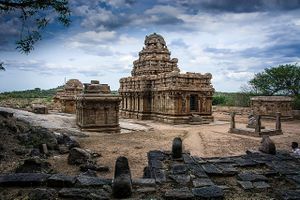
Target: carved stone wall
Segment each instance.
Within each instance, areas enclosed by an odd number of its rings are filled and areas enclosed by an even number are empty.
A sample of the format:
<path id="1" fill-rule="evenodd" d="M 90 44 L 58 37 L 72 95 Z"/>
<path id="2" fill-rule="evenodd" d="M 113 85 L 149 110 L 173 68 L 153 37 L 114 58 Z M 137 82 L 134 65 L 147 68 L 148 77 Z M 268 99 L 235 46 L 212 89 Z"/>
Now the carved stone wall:
<path id="1" fill-rule="evenodd" d="M 75 98 L 76 100 L 76 95 L 80 94 L 83 90 L 83 84 L 77 79 L 72 79 L 68 80 L 63 89 L 59 89 L 53 99 L 56 106 L 61 112 L 68 113 L 75 113 L 76 111 L 76 105 Z"/>
<path id="2" fill-rule="evenodd" d="M 293 117 L 292 111 L 292 107 L 291 105 L 292 99 L 291 97 L 281 96 L 258 96 L 256 97 L 252 97 L 251 100 L 251 108 L 253 111 L 255 115 L 259 115 L 276 118 L 275 117 L 277 112 L 281 113 L 283 119 L 288 119 Z"/>
<path id="3" fill-rule="evenodd" d="M 120 79 L 120 87 L 119 92 L 122 97 L 121 109 L 120 114 L 125 117 L 143 119 L 152 119 L 172 123 L 187 123 L 190 119 L 191 115 L 194 114 L 202 116 L 206 119 L 212 120 L 212 97 L 214 90 L 211 84 L 212 75 L 209 73 L 204 74 L 198 73 L 189 73 L 181 74 L 177 64 L 178 60 L 176 58 L 170 59 L 170 53 L 162 36 L 155 33 L 145 37 L 145 46 L 139 54 L 139 59 L 133 62 L 132 76 Z"/>
<path id="4" fill-rule="evenodd" d="M 76 102 L 76 122 L 79 127 L 83 130 L 103 132 L 120 132 L 119 119 L 119 105 L 121 100 L 120 96 L 110 94 L 110 90 L 108 84 L 99 84 L 98 80 L 97 82 L 93 80 L 91 84 L 84 84 L 85 86 L 84 93 L 77 95 Z"/>

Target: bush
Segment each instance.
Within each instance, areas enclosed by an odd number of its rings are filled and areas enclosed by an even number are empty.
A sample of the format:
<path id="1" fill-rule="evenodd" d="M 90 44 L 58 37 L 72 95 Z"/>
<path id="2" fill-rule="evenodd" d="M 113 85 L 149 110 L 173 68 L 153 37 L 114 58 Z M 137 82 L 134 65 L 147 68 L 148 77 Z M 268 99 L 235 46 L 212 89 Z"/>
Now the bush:
<path id="1" fill-rule="evenodd" d="M 296 95 L 298 96 L 295 96 L 293 101 L 292 104 L 292 108 L 295 110 L 300 110 L 300 95 Z"/>

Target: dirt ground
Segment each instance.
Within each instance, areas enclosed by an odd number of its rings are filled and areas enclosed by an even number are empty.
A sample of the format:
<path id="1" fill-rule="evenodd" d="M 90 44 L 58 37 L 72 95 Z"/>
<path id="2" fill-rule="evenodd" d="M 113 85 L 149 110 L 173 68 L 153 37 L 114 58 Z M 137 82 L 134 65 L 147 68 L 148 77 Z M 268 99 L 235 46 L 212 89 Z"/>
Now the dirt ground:
<path id="1" fill-rule="evenodd" d="M 113 176 L 114 162 L 118 156 L 126 156 L 129 160 L 130 165 L 133 177 L 142 177 L 143 173 L 143 169 L 147 164 L 147 152 L 151 150 L 171 150 L 172 140 L 176 137 L 182 137 L 185 151 L 190 151 L 191 154 L 203 157 L 210 157 L 229 156 L 245 154 L 246 149 L 257 149 L 262 138 L 231 134 L 227 132 L 229 128 L 229 116 L 221 113 L 214 113 L 215 123 L 204 125 L 173 125 L 161 123 L 153 121 L 135 121 L 138 123 L 150 127 L 149 131 L 135 131 L 126 133 L 114 134 L 88 133 L 89 137 L 81 138 L 79 140 L 82 146 L 101 154 L 102 156 L 99 160 L 98 164 L 109 166 L 111 170 L 110 173 L 100 174 L 100 176 L 104 176 L 109 178 Z M 271 136 L 272 140 L 275 142 L 278 149 L 290 150 L 290 145 L 292 141 L 296 141 L 300 142 L 300 120 L 296 121 L 283 122 L 282 126 L 284 134 L 277 136 Z M 237 116 L 238 126 L 245 126 L 247 121 L 247 116 Z M 275 121 L 261 121 L 266 128 L 273 128 L 275 125 Z M 71 170 L 60 165 L 65 165 L 65 162 L 52 162 L 60 169 Z M 65 172 L 70 174 L 70 171 Z"/>
<path id="2" fill-rule="evenodd" d="M 229 117 L 228 113 L 214 112 L 215 123 L 203 125 L 171 125 L 149 120 L 150 121 L 119 119 L 123 132 L 118 134 L 111 134 L 88 132 L 83 132 L 90 137 L 79 137 L 77 138 L 80 143 L 82 148 L 91 150 L 102 155 L 98 160 L 98 164 L 108 166 L 111 170 L 107 173 L 99 173 L 98 176 L 103 176 L 112 179 L 113 175 L 115 161 L 118 156 L 126 156 L 129 160 L 130 167 L 133 177 L 142 177 L 144 167 L 147 166 L 147 152 L 151 150 L 171 150 L 172 140 L 176 137 L 180 137 L 183 139 L 184 149 L 194 155 L 205 157 L 213 157 L 239 155 L 244 154 L 247 149 L 258 149 L 261 138 L 257 137 L 252 137 L 228 133 L 229 125 Z M 46 126 L 49 128 L 55 127 L 65 129 L 72 129 L 72 131 L 76 131 L 75 119 L 74 115 L 51 114 L 47 115 L 38 115 L 22 111 L 15 111 L 15 116 L 20 118 L 29 120 L 32 124 Z M 290 145 L 292 141 L 296 141 L 300 144 L 300 120 L 282 122 L 283 135 L 273 136 L 271 138 L 276 144 L 277 149 L 286 150 L 290 150 Z M 61 173 L 72 175 L 76 175 L 80 173 L 78 167 L 67 164 L 67 154 L 63 155 L 56 155 L 50 158 L 49 160 L 53 167 L 55 169 Z M 236 115 L 237 127 L 246 126 L 248 116 Z M 276 122 L 268 120 L 262 120 L 262 124 L 267 128 L 274 128 Z"/>

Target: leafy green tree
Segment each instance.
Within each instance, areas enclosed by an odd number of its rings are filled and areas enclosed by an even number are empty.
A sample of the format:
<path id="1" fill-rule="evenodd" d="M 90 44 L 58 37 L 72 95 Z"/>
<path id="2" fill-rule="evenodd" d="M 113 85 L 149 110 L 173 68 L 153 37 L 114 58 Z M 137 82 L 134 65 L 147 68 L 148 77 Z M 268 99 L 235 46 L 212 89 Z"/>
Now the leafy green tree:
<path id="1" fill-rule="evenodd" d="M 276 67 L 267 68 L 262 72 L 257 74 L 256 73 L 254 78 L 253 79 L 249 81 L 249 83 L 257 92 L 262 94 L 265 95 L 277 95 L 275 94 L 291 95 L 296 96 L 300 94 L 300 68 L 297 63 L 294 64 L 292 64 L 280 65 Z"/>
<path id="2" fill-rule="evenodd" d="M 52 17 L 54 12 L 56 14 L 54 20 L 56 20 L 64 26 L 68 26 L 70 22 L 70 12 L 68 0 L 0 0 L 0 13 L 13 13 L 15 14 L 20 13 L 20 19 L 22 22 L 22 27 L 20 27 L 20 39 L 16 42 L 17 48 L 20 52 L 28 54 L 34 48 L 34 44 L 41 39 L 41 30 L 43 30 L 53 18 Z M 1 66 L 3 69 L 3 62 Z"/>

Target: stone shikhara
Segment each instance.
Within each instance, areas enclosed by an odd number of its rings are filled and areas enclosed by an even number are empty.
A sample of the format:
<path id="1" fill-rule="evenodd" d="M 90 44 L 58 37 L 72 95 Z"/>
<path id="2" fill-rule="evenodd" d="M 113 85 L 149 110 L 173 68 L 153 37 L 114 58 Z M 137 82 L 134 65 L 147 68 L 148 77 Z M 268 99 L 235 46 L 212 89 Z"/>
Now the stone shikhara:
<path id="1" fill-rule="evenodd" d="M 131 73 L 132 76 L 120 79 L 120 87 L 119 92 L 122 97 L 120 115 L 125 117 L 141 119 L 152 119 L 172 123 L 187 123 L 191 120 L 192 114 L 201 116 L 204 121 L 212 121 L 212 96 L 215 90 L 211 84 L 212 75 L 209 73 L 204 74 L 198 73 L 192 73 L 188 72 L 184 74 L 180 73 L 180 70 L 177 65 L 178 60 L 175 58 L 170 58 L 170 53 L 162 36 L 155 33 L 145 37 L 145 46 L 139 53 L 139 59 L 133 62 L 133 69 Z"/>

